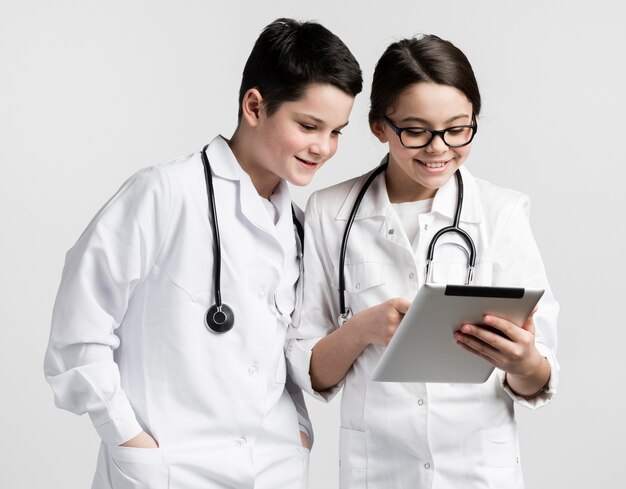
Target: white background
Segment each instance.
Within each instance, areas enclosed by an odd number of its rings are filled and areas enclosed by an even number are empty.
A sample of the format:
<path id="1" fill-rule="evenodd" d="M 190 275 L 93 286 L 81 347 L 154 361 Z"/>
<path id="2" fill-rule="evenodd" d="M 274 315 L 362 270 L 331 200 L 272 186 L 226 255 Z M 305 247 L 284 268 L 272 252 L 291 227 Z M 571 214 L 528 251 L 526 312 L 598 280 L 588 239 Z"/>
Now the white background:
<path id="1" fill-rule="evenodd" d="M 376 60 L 391 41 L 419 33 L 434 33 L 455 42 L 472 61 L 485 101 L 473 152 L 467 163 L 475 175 L 530 194 L 533 206 L 532 221 L 554 291 L 561 304 L 559 353 L 562 369 L 560 393 L 553 404 L 536 412 L 518 409 L 525 479 L 528 488 L 602 488 L 623 485 L 625 364 L 622 354 L 626 340 L 622 309 L 625 303 L 624 175 L 626 120 L 623 8 L 618 1 L 417 1 L 241 1 L 213 2 L 196 0 L 94 1 L 2 1 L 0 5 L 0 249 L 0 326 L 2 399 L 0 403 L 0 488 L 88 488 L 95 465 L 98 439 L 87 418 L 57 410 L 41 370 L 52 306 L 66 252 L 97 210 L 135 170 L 198 150 L 218 133 L 230 136 L 235 128 L 241 70 L 256 38 L 264 26 L 279 16 L 318 21 L 343 38 L 362 65 L 365 82 L 335 158 L 320 171 L 311 187 L 294 191 L 295 200 L 303 206 L 311 191 L 367 171 L 377 163 L 385 150 L 369 132 L 366 122 L 370 81 Z M 326 406 L 308 399 L 317 437 L 311 460 L 311 489 L 333 488 L 337 486 L 338 398 Z"/>

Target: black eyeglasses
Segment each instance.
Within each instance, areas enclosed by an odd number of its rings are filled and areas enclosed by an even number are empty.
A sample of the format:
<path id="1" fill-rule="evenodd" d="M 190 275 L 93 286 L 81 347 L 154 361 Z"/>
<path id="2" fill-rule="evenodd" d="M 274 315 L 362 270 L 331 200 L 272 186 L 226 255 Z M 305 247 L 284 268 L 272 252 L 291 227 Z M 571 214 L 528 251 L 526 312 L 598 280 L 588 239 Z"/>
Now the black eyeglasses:
<path id="1" fill-rule="evenodd" d="M 419 127 L 397 127 L 389 118 L 385 116 L 384 121 L 398 136 L 403 146 L 410 149 L 416 149 L 425 147 L 431 144 L 435 136 L 439 135 L 447 146 L 454 148 L 462 147 L 469 144 L 473 139 L 477 131 L 477 123 L 473 117 L 472 124 L 449 127 L 443 130 L 435 130 Z"/>

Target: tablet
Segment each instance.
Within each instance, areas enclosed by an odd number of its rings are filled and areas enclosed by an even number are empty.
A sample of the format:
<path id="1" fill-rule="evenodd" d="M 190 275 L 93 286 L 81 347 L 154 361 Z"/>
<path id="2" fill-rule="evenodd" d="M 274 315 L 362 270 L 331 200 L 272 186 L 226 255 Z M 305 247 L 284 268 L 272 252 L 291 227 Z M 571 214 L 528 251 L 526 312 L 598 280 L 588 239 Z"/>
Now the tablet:
<path id="1" fill-rule="evenodd" d="M 484 383 L 495 369 L 490 363 L 457 345 L 453 333 L 463 324 L 481 324 L 484 314 L 491 314 L 506 318 L 517 324 L 523 324 L 545 291 L 539 289 L 427 284 L 420 289 L 379 361 L 373 373 L 372 380 L 390 382 L 472 383 Z"/>

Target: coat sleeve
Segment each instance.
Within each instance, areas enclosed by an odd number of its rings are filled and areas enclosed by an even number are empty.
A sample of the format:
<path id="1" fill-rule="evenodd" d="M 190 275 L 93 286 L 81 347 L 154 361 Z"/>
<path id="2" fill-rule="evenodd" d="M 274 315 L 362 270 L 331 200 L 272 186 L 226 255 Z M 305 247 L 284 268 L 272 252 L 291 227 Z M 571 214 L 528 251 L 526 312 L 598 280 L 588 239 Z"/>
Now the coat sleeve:
<path id="1" fill-rule="evenodd" d="M 136 418 L 132 407 L 121 386 L 119 369 L 114 360 L 114 351 L 121 343 L 115 331 L 120 325 L 133 294 L 151 271 L 165 237 L 171 213 L 171 190 L 164 170 L 154 167 L 139 172 L 129 179 L 98 213 L 67 254 L 60 285 L 53 310 L 50 338 L 44 361 L 45 376 L 52 388 L 57 406 L 78 414 L 88 413 L 99 435 L 106 444 L 118 445 L 136 436 L 142 429 Z"/>
<path id="2" fill-rule="evenodd" d="M 335 330 L 337 326 L 338 307 L 335 290 L 332 285 L 332 262 L 324 235 L 324 226 L 320 218 L 319 193 L 314 193 L 308 200 L 305 216 L 305 232 L 303 291 L 302 309 L 298 320 L 290 327 L 287 345 L 287 362 L 291 377 L 300 388 L 319 400 L 329 401 L 340 389 L 344 382 L 322 392 L 318 392 L 313 389 L 309 373 L 312 350 L 318 341 Z M 328 236 L 329 241 L 334 241 Z"/>
<path id="3" fill-rule="evenodd" d="M 534 317 L 536 328 L 535 340 L 537 349 L 549 362 L 551 369 L 551 376 L 548 384 L 540 394 L 530 400 L 514 393 L 505 382 L 505 372 L 498 371 L 501 385 L 511 398 L 519 404 L 532 409 L 540 407 L 551 401 L 556 392 L 559 379 L 559 365 L 556 357 L 557 343 L 557 319 L 559 306 L 554 297 L 548 282 L 543 262 L 531 230 L 529 221 L 530 205 L 528 197 L 520 194 L 508 213 L 497 227 L 499 232 L 494 237 L 494 285 L 540 288 L 546 290 L 538 305 L 538 309 Z"/>
<path id="4" fill-rule="evenodd" d="M 287 375 L 286 380 L 286 388 L 296 408 L 300 431 L 306 433 L 309 439 L 309 448 L 312 447 L 314 439 L 314 433 L 302 391 L 302 389 L 292 380 L 290 375 Z"/>

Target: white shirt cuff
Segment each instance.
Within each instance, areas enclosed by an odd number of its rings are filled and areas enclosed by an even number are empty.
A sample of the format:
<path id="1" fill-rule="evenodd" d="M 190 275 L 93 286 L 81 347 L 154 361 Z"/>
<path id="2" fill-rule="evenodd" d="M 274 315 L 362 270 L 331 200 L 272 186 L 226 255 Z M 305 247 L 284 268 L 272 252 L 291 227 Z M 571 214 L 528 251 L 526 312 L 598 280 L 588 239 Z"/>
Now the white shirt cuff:
<path id="1" fill-rule="evenodd" d="M 511 390 L 506 381 L 506 372 L 499 370 L 497 371 L 499 378 L 500 384 L 506 393 L 517 403 L 530 409 L 536 409 L 542 407 L 550 402 L 556 393 L 559 380 L 559 365 L 553 351 L 543 344 L 537 344 L 536 346 L 540 354 L 548 360 L 551 370 L 550 378 L 547 385 L 535 396 L 531 398 L 527 398 L 519 395 Z"/>
<path id="2" fill-rule="evenodd" d="M 92 417 L 92 422 L 103 442 L 107 445 L 118 446 L 133 438 L 143 431 L 143 429 L 136 419 L 135 414 L 128 400 L 124 396 L 117 404 L 113 410 L 109 411 L 109 415 L 107 420 L 103 422 Z"/>
<path id="3" fill-rule="evenodd" d="M 329 402 L 340 390 L 343 385 L 343 380 L 335 386 L 320 392 L 313 389 L 309 372 L 313 346 L 322 338 L 307 340 L 289 340 L 287 347 L 287 359 L 290 375 L 294 382 L 304 391 L 313 397 L 324 402 Z"/>

